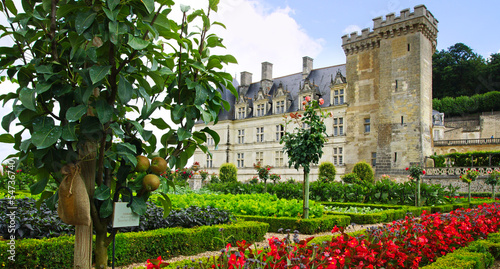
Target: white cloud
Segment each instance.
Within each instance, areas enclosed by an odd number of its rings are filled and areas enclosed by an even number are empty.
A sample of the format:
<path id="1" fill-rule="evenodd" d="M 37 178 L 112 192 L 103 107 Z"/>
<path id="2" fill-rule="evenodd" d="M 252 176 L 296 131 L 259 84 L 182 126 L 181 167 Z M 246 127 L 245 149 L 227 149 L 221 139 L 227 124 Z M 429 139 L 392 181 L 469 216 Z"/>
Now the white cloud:
<path id="1" fill-rule="evenodd" d="M 325 40 L 311 38 L 307 33 L 293 18 L 294 10 L 287 6 L 283 8 L 270 8 L 257 1 L 247 0 L 222 0 L 216 19 L 226 25 L 227 30 L 221 29 L 217 34 L 223 38 L 223 43 L 228 49 L 223 51 L 216 51 L 216 53 L 232 54 L 238 61 L 238 65 L 228 66 L 225 71 L 237 76 L 239 81 L 239 72 L 248 71 L 253 74 L 253 82 L 261 79 L 261 63 L 266 61 L 273 64 L 273 77 L 277 77 L 300 72 L 302 71 L 302 56 L 308 56 L 314 58 L 321 52 Z"/>
<path id="2" fill-rule="evenodd" d="M 362 33 L 361 32 L 361 27 L 357 25 L 350 25 L 346 27 L 343 31 L 344 34 L 350 34 L 354 32 Z"/>

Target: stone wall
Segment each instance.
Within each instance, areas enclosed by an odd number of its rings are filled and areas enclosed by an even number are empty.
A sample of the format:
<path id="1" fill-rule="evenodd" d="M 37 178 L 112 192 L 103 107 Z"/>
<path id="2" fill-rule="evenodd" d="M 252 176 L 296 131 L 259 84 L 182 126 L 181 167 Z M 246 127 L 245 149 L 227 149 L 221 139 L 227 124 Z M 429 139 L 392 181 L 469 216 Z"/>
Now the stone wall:
<path id="1" fill-rule="evenodd" d="M 422 179 L 422 182 L 428 184 L 440 184 L 443 186 L 447 186 L 451 184 L 451 185 L 455 187 L 459 187 L 458 192 L 468 192 L 468 184 L 463 182 L 457 178 L 453 178 L 455 179 Z M 480 178 L 475 181 L 471 183 L 471 192 L 492 192 L 491 185 L 487 185 L 484 181 L 485 180 Z M 496 193 L 500 193 L 500 186 L 496 186 Z"/>

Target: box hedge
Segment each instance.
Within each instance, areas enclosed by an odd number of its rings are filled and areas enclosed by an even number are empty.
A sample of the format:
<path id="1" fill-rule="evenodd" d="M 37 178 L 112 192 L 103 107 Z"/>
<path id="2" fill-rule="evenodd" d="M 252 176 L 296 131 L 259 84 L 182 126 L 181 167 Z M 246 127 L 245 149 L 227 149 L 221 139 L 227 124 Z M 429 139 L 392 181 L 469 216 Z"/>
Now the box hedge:
<path id="1" fill-rule="evenodd" d="M 302 219 L 286 217 L 270 217 L 256 216 L 240 215 L 236 215 L 237 218 L 246 220 L 247 221 L 255 221 L 268 223 L 270 225 L 269 232 L 277 232 L 279 228 L 288 229 L 292 231 L 297 230 L 303 234 L 312 234 L 329 231 L 335 226 L 340 226 L 344 227 L 350 224 L 350 216 L 341 216 L 325 215 L 321 217 L 308 219 Z"/>
<path id="2" fill-rule="evenodd" d="M 115 253 L 117 266 L 146 261 L 150 258 L 155 258 L 161 255 L 165 259 L 181 255 L 191 255 L 207 251 L 220 249 L 225 245 L 221 241 L 223 235 L 227 242 L 235 243 L 236 241 L 244 239 L 248 242 L 262 241 L 269 228 L 269 224 L 249 221 L 245 221 L 232 224 L 207 226 L 192 228 L 170 228 L 141 232 L 120 233 L 116 235 L 116 244 Z M 57 238 L 43 239 L 26 239 L 16 241 L 16 261 L 12 264 L 7 263 L 9 245 L 5 242 L 0 242 L 0 264 L 6 264 L 10 268 L 73 268 L 74 236 L 62 236 Z M 112 249 L 111 244 L 107 251 L 111 262 Z"/>

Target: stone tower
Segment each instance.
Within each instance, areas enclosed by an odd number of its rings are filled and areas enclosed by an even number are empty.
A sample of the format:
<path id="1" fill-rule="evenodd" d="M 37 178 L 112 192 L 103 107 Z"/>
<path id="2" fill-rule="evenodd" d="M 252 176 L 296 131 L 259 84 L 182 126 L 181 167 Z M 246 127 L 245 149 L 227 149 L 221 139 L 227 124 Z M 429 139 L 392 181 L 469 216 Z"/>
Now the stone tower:
<path id="1" fill-rule="evenodd" d="M 380 17 L 373 19 L 374 23 L 373 31 L 364 28 L 360 36 L 356 32 L 342 37 L 342 46 L 346 55 L 346 74 L 348 86 L 346 93 L 347 108 L 346 113 L 347 132 L 346 137 L 346 172 L 351 170 L 353 165 L 359 160 L 363 160 L 375 166 L 376 174 L 404 174 L 404 169 L 411 163 L 423 163 L 424 157 L 432 154 L 431 134 L 432 122 L 432 56 L 436 48 L 437 26 L 438 22 L 424 5 L 415 6 L 413 14 L 409 9 L 401 10 L 399 18 L 392 13 L 387 15 L 385 20 Z"/>

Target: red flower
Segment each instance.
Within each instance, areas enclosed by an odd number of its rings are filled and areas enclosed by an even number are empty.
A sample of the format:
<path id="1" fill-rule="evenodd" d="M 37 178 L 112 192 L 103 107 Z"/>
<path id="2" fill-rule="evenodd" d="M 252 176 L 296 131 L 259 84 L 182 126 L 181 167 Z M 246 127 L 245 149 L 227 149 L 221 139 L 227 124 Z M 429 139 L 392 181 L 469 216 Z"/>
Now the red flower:
<path id="1" fill-rule="evenodd" d="M 406 170 L 407 172 L 409 169 L 409 167 L 407 167 Z"/>
<path id="2" fill-rule="evenodd" d="M 426 172 L 424 169 L 422 172 L 425 176 Z"/>
<path id="3" fill-rule="evenodd" d="M 311 101 L 311 97 L 310 96 L 306 96 L 305 99 L 306 102 L 310 102 Z"/>
<path id="4" fill-rule="evenodd" d="M 325 99 L 321 98 L 319 100 L 319 105 L 323 105 L 324 104 L 324 100 Z"/>

